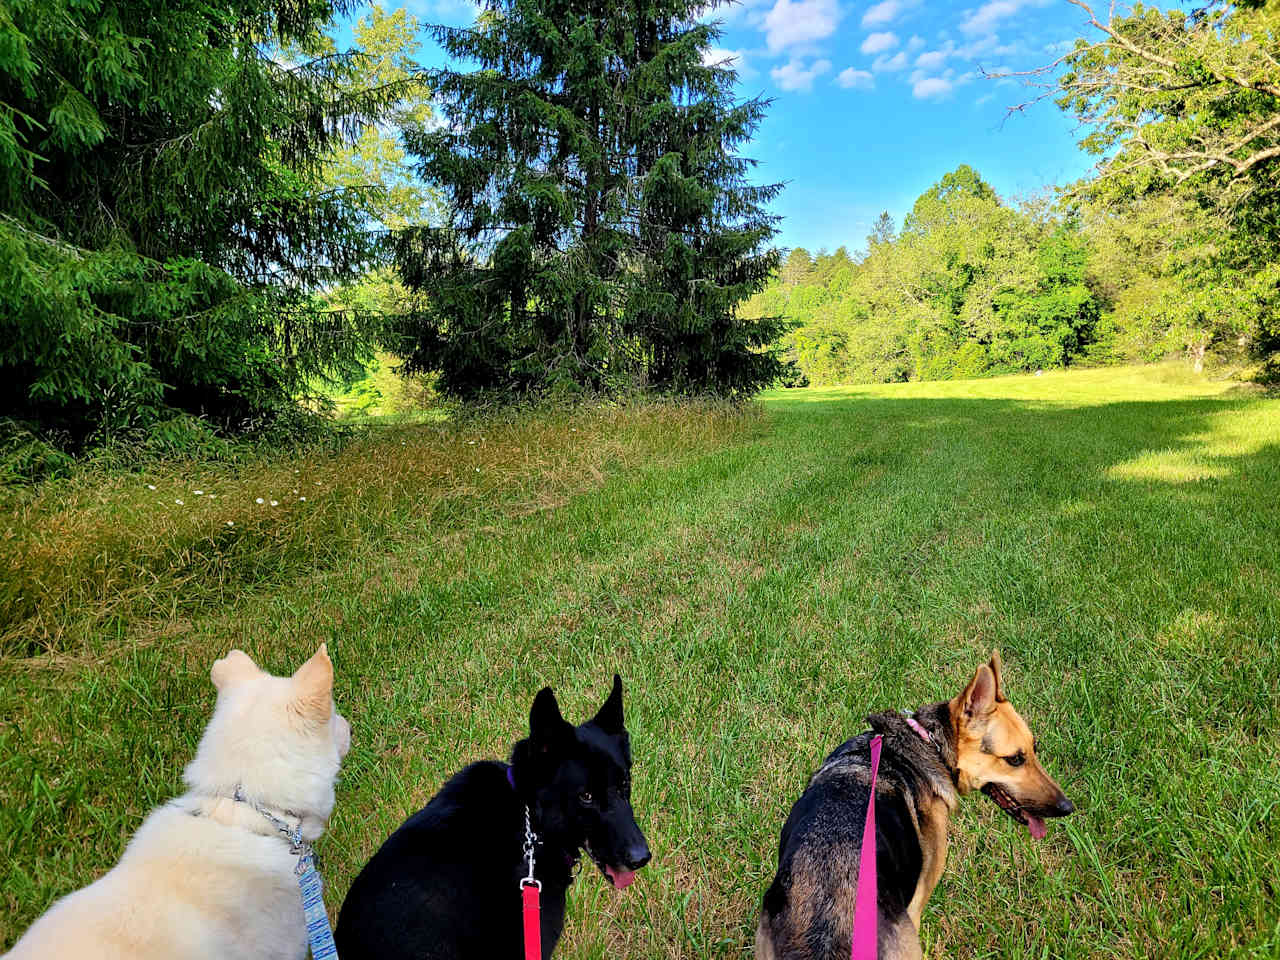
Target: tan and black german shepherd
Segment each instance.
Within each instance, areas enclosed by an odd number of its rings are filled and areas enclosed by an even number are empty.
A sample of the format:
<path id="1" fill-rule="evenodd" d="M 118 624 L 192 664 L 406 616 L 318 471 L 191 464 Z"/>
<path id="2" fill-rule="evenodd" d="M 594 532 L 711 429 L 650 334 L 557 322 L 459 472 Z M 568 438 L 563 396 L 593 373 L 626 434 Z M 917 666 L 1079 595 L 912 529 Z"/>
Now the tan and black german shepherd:
<path id="1" fill-rule="evenodd" d="M 1036 758 L 1036 739 L 1003 694 L 999 653 L 993 653 L 957 698 L 919 708 L 911 718 L 893 712 L 867 717 L 873 730 L 848 740 L 828 757 L 792 809 L 781 834 L 778 871 L 764 897 L 755 946 L 756 960 L 849 960 L 863 823 L 870 790 L 870 741 L 875 732 L 883 735 L 876 794 L 879 960 L 905 960 L 922 957 L 918 933 L 922 910 L 943 872 L 949 816 L 959 796 L 980 788 L 1038 840 L 1046 834 L 1045 818 L 1067 816 L 1075 807 Z"/>

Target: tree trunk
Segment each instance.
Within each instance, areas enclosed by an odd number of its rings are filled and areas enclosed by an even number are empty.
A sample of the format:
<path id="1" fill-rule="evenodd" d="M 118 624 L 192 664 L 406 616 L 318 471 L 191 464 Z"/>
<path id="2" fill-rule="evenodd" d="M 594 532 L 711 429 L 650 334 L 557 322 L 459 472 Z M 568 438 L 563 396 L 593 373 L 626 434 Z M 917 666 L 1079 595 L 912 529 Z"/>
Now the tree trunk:
<path id="1" fill-rule="evenodd" d="M 1193 360 L 1193 371 L 1198 374 L 1203 372 L 1204 366 L 1204 357 L 1207 347 L 1207 343 L 1202 341 L 1191 348 L 1191 353 Z"/>

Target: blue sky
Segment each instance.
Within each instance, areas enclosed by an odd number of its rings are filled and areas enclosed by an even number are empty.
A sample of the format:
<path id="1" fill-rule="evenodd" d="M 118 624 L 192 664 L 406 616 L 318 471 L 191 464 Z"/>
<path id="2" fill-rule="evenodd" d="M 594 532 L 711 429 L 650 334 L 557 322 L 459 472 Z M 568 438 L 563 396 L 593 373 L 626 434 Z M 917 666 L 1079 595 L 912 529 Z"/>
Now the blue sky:
<path id="1" fill-rule="evenodd" d="M 974 166 L 1003 196 L 1016 199 L 1076 179 L 1093 164 L 1077 147 L 1073 122 L 1048 101 L 1006 119 L 1006 108 L 1027 100 L 1033 93 L 1012 79 L 991 80 L 980 74 L 1024 70 L 1050 62 L 1086 29 L 1082 10 L 1063 0 L 979 0 L 957 4 L 911 0 L 746 0 L 715 11 L 725 31 L 712 57 L 733 60 L 743 96 L 763 95 L 775 101 L 748 154 L 759 161 L 758 180 L 789 183 L 774 209 L 784 217 L 778 242 L 785 246 L 860 248 L 879 211 L 888 210 L 899 223 L 918 195 L 961 162 Z M 467 0 L 409 0 L 408 9 L 423 22 L 469 23 L 476 8 Z M 421 57 L 425 64 L 441 64 L 441 52 L 428 41 Z"/>

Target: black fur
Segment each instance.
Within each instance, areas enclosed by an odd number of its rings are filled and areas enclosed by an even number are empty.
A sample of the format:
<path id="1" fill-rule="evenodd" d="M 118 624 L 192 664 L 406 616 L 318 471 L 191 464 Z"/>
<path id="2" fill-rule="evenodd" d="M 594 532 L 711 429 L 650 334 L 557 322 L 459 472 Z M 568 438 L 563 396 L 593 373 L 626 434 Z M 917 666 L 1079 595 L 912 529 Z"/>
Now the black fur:
<path id="1" fill-rule="evenodd" d="M 512 752 L 509 783 L 507 765 L 489 761 L 472 764 L 450 779 L 426 807 L 411 817 L 388 839 L 356 878 L 342 907 L 334 937 L 342 960 L 453 960 L 523 956 L 520 880 L 528 872 L 523 852 L 526 805 L 538 838 L 535 875 L 541 883 L 541 954 L 549 960 L 563 929 L 565 897 L 583 847 L 602 871 L 637 870 L 650 860 L 648 845 L 634 818 L 630 801 L 630 744 L 623 717 L 621 680 L 615 674 L 613 692 L 593 719 L 575 728 L 563 720 L 550 687 L 539 692 L 530 713 L 530 736 L 518 742 Z"/>
<path id="2" fill-rule="evenodd" d="M 808 960 L 844 960 L 849 956 L 852 901 L 869 793 L 870 741 L 875 732 L 883 735 L 876 804 L 877 903 L 882 936 L 902 923 L 923 869 L 923 854 L 912 814 L 919 799 L 950 794 L 953 787 L 945 755 L 949 748 L 944 703 L 921 709 L 917 714 L 943 749 L 927 744 L 894 713 L 868 718 L 874 728 L 845 742 L 829 755 L 793 807 L 781 832 L 777 874 L 763 897 L 763 920 L 779 958 L 804 958 Z M 807 873 L 802 882 L 809 901 L 803 911 L 790 911 L 790 897 L 801 870 Z"/>

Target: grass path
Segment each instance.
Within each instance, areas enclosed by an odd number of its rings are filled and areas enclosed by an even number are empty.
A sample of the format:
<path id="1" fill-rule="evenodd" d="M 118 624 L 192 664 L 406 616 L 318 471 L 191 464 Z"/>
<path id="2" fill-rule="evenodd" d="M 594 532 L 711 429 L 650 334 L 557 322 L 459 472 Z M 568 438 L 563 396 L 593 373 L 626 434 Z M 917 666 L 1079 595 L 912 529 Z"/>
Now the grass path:
<path id="1" fill-rule="evenodd" d="M 213 702 L 207 664 L 233 645 L 284 671 L 325 639 L 337 662 L 340 701 L 356 732 L 331 828 L 322 845 L 331 909 L 380 840 L 467 760 L 505 754 L 539 685 L 552 682 L 570 720 L 597 707 L 614 668 L 623 673 L 637 764 L 634 797 L 656 859 L 624 896 L 586 872 L 575 887 L 560 957 L 746 957 L 784 814 L 813 767 L 870 712 L 952 696 L 993 646 L 1003 651 L 1009 694 L 1041 739 L 1048 764 L 1081 811 L 1037 844 L 981 796 L 965 801 L 953 826 L 949 867 L 923 918 L 926 956 L 1027 958 L 1280 956 L 1280 688 L 1280 402 L 1153 368 L 1046 374 L 1042 377 L 779 392 L 763 399 L 766 416 L 690 443 L 688 421 L 643 457 L 553 458 L 546 470 L 596 472 L 547 510 L 473 510 L 390 536 L 384 523 L 361 526 L 346 555 L 229 593 L 224 604 L 100 620 L 78 650 L 0 660 L 0 945 L 6 945 L 51 900 L 109 866 L 148 806 L 172 794 Z M 413 458 L 414 433 L 386 440 Z M 608 442 L 639 428 L 619 419 Z"/>

